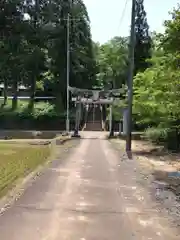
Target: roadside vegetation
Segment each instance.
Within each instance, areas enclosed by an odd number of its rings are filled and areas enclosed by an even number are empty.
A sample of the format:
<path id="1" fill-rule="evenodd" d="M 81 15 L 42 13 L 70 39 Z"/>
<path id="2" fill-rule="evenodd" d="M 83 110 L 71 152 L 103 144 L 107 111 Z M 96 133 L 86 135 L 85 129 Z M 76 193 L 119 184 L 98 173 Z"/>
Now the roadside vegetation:
<path id="1" fill-rule="evenodd" d="M 1 100 L 0 117 L 0 127 L 10 128 L 12 127 L 21 129 L 26 118 L 30 130 L 35 126 L 37 130 L 41 124 L 45 129 L 50 121 L 54 122 L 50 126 L 58 125 L 59 121 L 64 121 L 66 113 L 66 50 L 67 22 L 66 20 L 69 13 L 70 19 L 78 19 L 78 21 L 70 21 L 70 60 L 70 85 L 83 88 L 92 88 L 96 80 L 96 64 L 90 30 L 90 22 L 86 8 L 82 0 L 76 1 L 60 1 L 55 0 L 49 1 L 45 0 L 41 1 L 33 0 L 26 1 L 22 0 L 16 0 L 12 1 L 4 1 L 1 3 L 0 22 L 0 53 L 1 57 L 0 62 L 0 96 L 4 96 Z M 48 103 L 36 103 L 36 97 L 53 97 Z M 29 97 L 25 102 L 18 99 L 19 95 Z M 12 96 L 12 100 L 8 101 L 8 96 Z M 18 123 L 13 125 L 13 121 Z M 70 107 L 74 108 L 71 103 Z M 33 126 L 33 122 L 37 123 Z"/>
<path id="2" fill-rule="evenodd" d="M 46 162 L 51 153 L 51 149 L 49 145 L 44 145 L 38 146 L 40 145 L 32 146 L 27 144 L 23 144 L 22 141 L 20 144 L 2 143 L 0 143 L 0 197 L 1 197 L 6 194 L 9 190 L 13 188 L 18 180 L 26 176 L 31 172 L 38 166 Z"/>
<path id="3" fill-rule="evenodd" d="M 34 104 L 34 106 L 33 111 L 29 111 L 28 106 L 28 101 L 24 101 L 20 100 L 16 109 L 12 111 L 11 103 L 9 100 L 7 103 L 4 107 L 0 109 L 0 121 L 1 129 L 20 129 L 33 130 L 35 129 L 40 130 L 45 129 L 43 130 L 58 129 L 61 125 L 59 124 L 63 124 L 60 130 L 65 126 L 66 112 L 64 111 L 58 111 L 54 105 L 50 103 L 46 102 L 38 102 Z M 70 111 L 70 119 L 72 123 L 75 119 L 75 115 L 74 111 Z"/>
<path id="4" fill-rule="evenodd" d="M 179 67 L 180 53 L 179 41 L 180 37 L 180 5 L 174 6 L 175 7 L 170 14 L 170 20 L 164 21 L 165 32 L 160 34 L 156 32 L 151 32 L 148 23 L 148 15 L 146 15 L 143 1 L 136 0 L 137 8 L 135 30 L 136 34 L 135 57 L 134 79 L 133 83 L 134 87 L 133 106 L 133 127 L 135 132 L 139 131 L 144 133 L 144 137 L 154 143 L 163 145 L 167 148 L 178 152 L 180 148 L 180 71 Z M 122 84 L 127 82 L 128 70 L 128 38 L 115 37 L 114 39 L 100 46 L 97 44 L 96 49 L 99 69 L 98 80 L 104 85 L 117 88 L 122 86 Z M 116 123 L 122 119 L 122 115 L 119 107 L 122 106 L 123 100 L 113 108 L 113 122 Z"/>

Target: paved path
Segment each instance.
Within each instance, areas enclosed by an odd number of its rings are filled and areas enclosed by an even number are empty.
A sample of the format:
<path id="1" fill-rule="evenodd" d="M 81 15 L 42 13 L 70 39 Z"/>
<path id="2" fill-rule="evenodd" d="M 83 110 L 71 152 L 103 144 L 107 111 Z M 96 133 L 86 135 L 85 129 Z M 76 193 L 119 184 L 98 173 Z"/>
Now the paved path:
<path id="1" fill-rule="evenodd" d="M 36 182 L 30 187 L 25 192 L 17 202 L 0 217 L 0 239 L 3 240 L 101 240 L 128 240 L 135 239 L 140 240 L 161 239 L 165 240 L 180 239 L 175 237 L 175 232 L 168 228 L 162 217 L 159 217 L 157 213 L 151 204 L 149 199 L 145 192 L 136 186 L 135 173 L 135 169 L 132 161 L 122 161 L 123 155 L 120 160 L 117 154 L 112 150 L 107 140 L 99 139 L 92 139 L 96 135 L 90 134 L 91 139 L 85 137 L 77 148 L 70 154 L 68 158 L 61 161 L 55 160 L 52 164 Z M 101 138 L 103 134 L 96 134 Z"/>

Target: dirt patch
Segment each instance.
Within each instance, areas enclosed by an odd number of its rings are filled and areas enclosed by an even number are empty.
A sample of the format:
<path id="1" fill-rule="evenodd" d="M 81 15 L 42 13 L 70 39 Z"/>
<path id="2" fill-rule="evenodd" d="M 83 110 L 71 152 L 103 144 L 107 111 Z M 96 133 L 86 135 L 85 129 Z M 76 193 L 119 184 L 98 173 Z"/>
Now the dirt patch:
<path id="1" fill-rule="evenodd" d="M 169 152 L 162 147 L 156 146 L 150 143 L 141 141 L 134 141 L 133 144 L 133 154 L 142 162 L 144 161 L 149 163 L 153 175 L 156 181 L 161 181 L 165 182 L 169 185 L 166 186 L 173 191 L 176 195 L 180 195 L 180 153 L 173 153 Z"/>
<path id="2" fill-rule="evenodd" d="M 152 143 L 146 141 L 142 141 L 134 140 L 132 143 L 132 156 L 136 157 L 137 160 L 138 158 L 139 163 L 143 169 L 143 171 L 153 175 L 155 180 L 160 181 L 167 184 L 167 188 L 168 188 L 173 191 L 176 195 L 180 196 L 180 153 L 172 153 L 168 151 L 161 146 L 157 146 L 152 144 Z M 113 142 L 118 143 L 122 146 L 121 147 L 125 148 L 125 141 L 123 140 L 112 140 Z"/>
<path id="3" fill-rule="evenodd" d="M 150 198 L 152 199 L 155 204 L 155 208 L 160 212 L 163 212 L 164 216 L 167 216 L 169 222 L 172 227 L 180 227 L 180 173 L 179 175 L 180 164 L 179 160 L 180 158 L 180 154 L 173 154 L 165 150 L 161 147 L 157 146 L 145 141 L 132 141 L 132 153 L 133 159 L 136 159 L 137 167 L 137 173 L 136 182 L 145 188 L 149 193 Z M 113 145 L 119 150 L 125 149 L 125 140 L 112 140 Z"/>

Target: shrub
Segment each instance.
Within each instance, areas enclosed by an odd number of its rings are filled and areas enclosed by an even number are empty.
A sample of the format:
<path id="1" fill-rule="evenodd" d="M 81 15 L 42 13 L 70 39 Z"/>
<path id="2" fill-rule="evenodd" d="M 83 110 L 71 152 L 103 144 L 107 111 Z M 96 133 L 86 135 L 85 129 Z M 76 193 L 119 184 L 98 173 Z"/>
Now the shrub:
<path id="1" fill-rule="evenodd" d="M 34 109 L 31 113 L 28 109 L 28 102 L 19 101 L 18 106 L 16 110 L 12 111 L 11 105 L 10 101 L 5 107 L 0 110 L 0 124 L 1 128 L 10 129 L 18 128 L 19 129 L 23 128 L 27 129 L 32 128 L 37 128 L 41 127 L 46 128 L 51 128 L 51 126 L 57 126 L 57 128 L 59 124 L 64 124 L 66 119 L 66 111 L 58 111 L 55 105 L 51 104 L 47 102 L 39 102 L 35 103 L 34 108 Z M 75 116 L 74 111 L 70 111 L 70 121 L 73 122 L 75 118 Z"/>
<path id="2" fill-rule="evenodd" d="M 146 129 L 146 130 L 143 137 L 148 140 L 152 141 L 154 143 L 158 144 L 162 144 L 168 149 L 172 151 L 178 151 L 180 147 L 180 135 L 179 131 L 177 127 L 166 128 L 162 128 L 158 127 L 156 128 L 150 128 Z"/>
<path id="3" fill-rule="evenodd" d="M 157 128 L 153 127 L 151 128 L 147 128 L 144 133 L 144 136 L 142 136 L 146 139 L 158 144 L 164 143 L 166 142 L 168 138 L 169 130 L 168 128 Z"/>

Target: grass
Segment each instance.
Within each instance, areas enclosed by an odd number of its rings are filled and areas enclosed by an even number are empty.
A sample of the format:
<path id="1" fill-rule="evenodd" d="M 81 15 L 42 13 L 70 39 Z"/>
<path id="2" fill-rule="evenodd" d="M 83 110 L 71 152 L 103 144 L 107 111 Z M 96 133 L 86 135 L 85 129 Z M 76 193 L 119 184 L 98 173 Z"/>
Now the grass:
<path id="1" fill-rule="evenodd" d="M 29 99 L 18 99 L 18 105 L 21 107 L 27 107 L 28 105 Z M 10 99 L 7 100 L 7 105 L 3 107 L 6 108 L 11 108 L 12 104 L 12 100 Z M 4 102 L 4 100 L 2 99 L 0 99 L 0 107 Z"/>
<path id="2" fill-rule="evenodd" d="M 4 195 L 11 189 L 15 186 L 17 180 L 24 177 L 31 172 L 38 166 L 44 163 L 47 159 L 50 154 L 51 150 L 50 146 L 48 145 L 43 145 L 39 146 L 39 145 L 32 146 L 27 144 L 22 144 L 0 143 L 0 198 Z"/>

